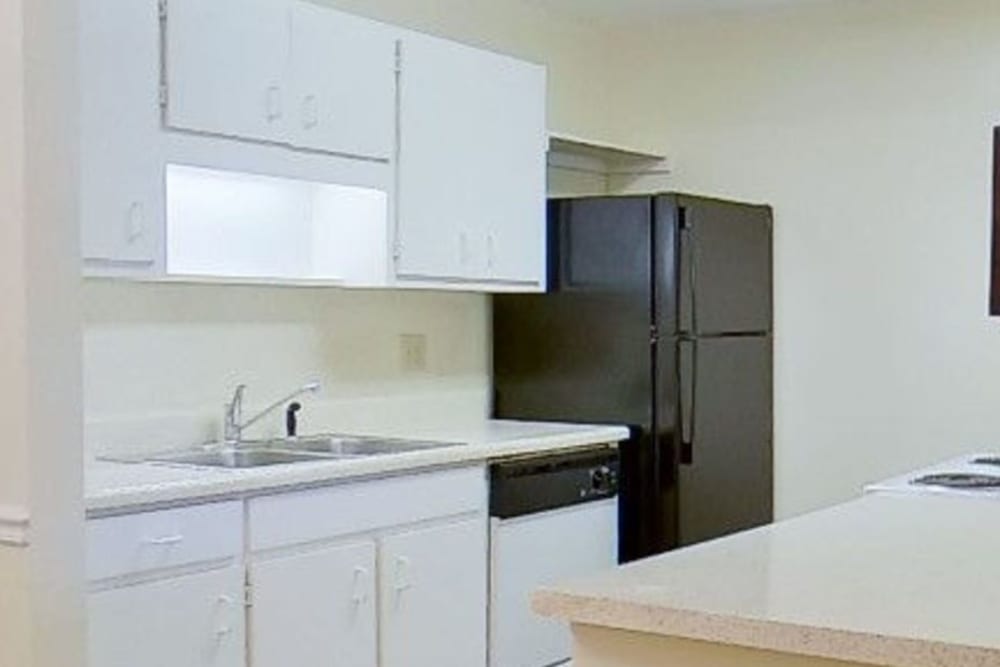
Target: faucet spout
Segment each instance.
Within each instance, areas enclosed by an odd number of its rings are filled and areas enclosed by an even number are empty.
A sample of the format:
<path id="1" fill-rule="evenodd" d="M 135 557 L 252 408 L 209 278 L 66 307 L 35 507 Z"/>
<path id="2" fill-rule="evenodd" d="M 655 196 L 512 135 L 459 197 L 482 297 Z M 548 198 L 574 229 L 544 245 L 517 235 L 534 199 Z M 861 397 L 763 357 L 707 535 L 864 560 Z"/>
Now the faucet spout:
<path id="1" fill-rule="evenodd" d="M 245 420 L 242 416 L 243 408 L 243 399 L 246 387 L 245 385 L 238 385 L 231 401 L 226 407 L 224 423 L 224 437 L 227 444 L 238 446 L 242 443 L 245 430 L 288 402 L 306 393 L 316 393 L 321 390 L 321 385 L 317 380 L 308 383 L 277 400 L 253 416 Z"/>

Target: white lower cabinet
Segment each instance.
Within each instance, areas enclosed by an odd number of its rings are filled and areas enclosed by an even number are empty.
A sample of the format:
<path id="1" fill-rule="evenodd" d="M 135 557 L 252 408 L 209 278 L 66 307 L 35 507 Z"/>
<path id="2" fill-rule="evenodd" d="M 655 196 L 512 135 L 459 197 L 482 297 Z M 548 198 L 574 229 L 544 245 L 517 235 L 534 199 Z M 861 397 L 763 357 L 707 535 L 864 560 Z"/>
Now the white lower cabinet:
<path id="1" fill-rule="evenodd" d="M 87 664 L 91 667 L 240 667 L 245 666 L 244 571 L 242 565 L 227 568 L 94 592 L 88 596 L 89 643 Z"/>
<path id="2" fill-rule="evenodd" d="M 487 493 L 485 467 L 475 466 L 370 480 L 233 501 L 88 520 L 89 667 L 486 667 L 488 554 Z"/>
<path id="3" fill-rule="evenodd" d="M 486 667 L 488 556 L 488 534 L 486 473 L 481 466 L 399 476 L 255 498 L 248 502 L 250 665 L 256 667 Z"/>
<path id="4" fill-rule="evenodd" d="M 250 649 L 251 662 L 254 667 L 375 667 L 377 663 L 375 567 L 375 542 L 368 541 L 257 561 L 251 566 Z"/>
<path id="5" fill-rule="evenodd" d="M 381 667 L 478 667 L 486 664 L 487 547 L 486 530 L 481 517 L 393 534 L 382 539 L 380 557 L 380 617 Z"/>

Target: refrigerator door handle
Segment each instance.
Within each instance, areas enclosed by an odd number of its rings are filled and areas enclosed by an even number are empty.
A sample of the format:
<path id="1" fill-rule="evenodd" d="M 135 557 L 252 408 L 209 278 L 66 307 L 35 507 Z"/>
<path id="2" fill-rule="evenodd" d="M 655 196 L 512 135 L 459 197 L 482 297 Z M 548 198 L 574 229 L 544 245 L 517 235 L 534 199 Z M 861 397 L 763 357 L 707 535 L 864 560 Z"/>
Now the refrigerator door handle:
<path id="1" fill-rule="evenodd" d="M 684 293 L 681 297 L 681 301 L 686 303 L 686 308 L 680 312 L 680 323 L 681 329 L 697 335 L 698 329 L 698 316 L 696 278 L 697 274 L 695 256 L 695 241 L 693 233 L 693 227 L 686 207 L 680 207 L 678 211 L 679 247 L 680 288 Z"/>
<path id="2" fill-rule="evenodd" d="M 681 465 L 692 465 L 694 452 L 696 404 L 697 388 L 696 384 L 697 372 L 697 344 L 695 339 L 686 337 L 680 339 L 678 343 L 679 350 L 678 355 L 680 418 L 680 444 L 679 461 Z"/>

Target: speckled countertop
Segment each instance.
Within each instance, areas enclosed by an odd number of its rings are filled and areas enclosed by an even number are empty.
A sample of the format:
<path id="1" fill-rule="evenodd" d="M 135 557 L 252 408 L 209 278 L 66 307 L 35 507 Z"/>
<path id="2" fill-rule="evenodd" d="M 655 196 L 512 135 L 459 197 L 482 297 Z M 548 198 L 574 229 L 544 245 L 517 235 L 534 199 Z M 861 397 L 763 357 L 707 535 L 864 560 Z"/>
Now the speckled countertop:
<path id="1" fill-rule="evenodd" d="M 629 437 L 625 427 L 489 420 L 477 424 L 419 428 L 405 433 L 397 431 L 380 435 L 453 443 L 452 446 L 381 456 L 278 465 L 239 470 L 217 469 L 149 463 L 130 464 L 99 461 L 90 462 L 85 469 L 85 498 L 88 515 L 95 516 L 133 511 L 152 507 L 183 504 L 356 479 L 401 474 L 414 470 L 479 463 L 494 459 L 569 449 L 604 443 L 616 443 Z"/>
<path id="2" fill-rule="evenodd" d="M 959 497 L 872 495 L 846 504 L 742 534 L 660 556 L 536 593 L 533 604 L 538 613 L 576 623 L 802 655 L 897 667 L 1000 667 L 1000 501 Z"/>

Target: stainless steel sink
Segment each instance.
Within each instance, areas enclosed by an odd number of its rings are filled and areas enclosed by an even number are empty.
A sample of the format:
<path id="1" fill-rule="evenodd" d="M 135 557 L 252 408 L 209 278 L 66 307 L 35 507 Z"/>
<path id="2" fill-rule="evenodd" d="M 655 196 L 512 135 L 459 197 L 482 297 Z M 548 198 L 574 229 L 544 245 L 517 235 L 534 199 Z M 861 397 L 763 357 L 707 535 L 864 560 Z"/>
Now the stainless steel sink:
<path id="1" fill-rule="evenodd" d="M 333 435 L 329 436 L 314 436 L 268 442 L 268 446 L 287 451 L 303 452 L 340 458 L 349 457 L 364 457 L 397 454 L 452 446 L 452 443 L 442 443 L 376 438 Z"/>
<path id="2" fill-rule="evenodd" d="M 221 449 L 176 453 L 154 457 L 150 460 L 161 463 L 171 463 L 185 465 L 240 469 L 311 461 L 315 462 L 327 458 L 305 453 L 267 449 L 253 448 L 246 449 Z"/>
<path id="3" fill-rule="evenodd" d="M 199 449 L 172 452 L 151 457 L 142 457 L 142 462 L 236 469 L 300 463 L 381 456 L 452 446 L 453 444 L 366 437 L 331 435 L 244 441 L 238 446 L 220 444 Z M 128 462 L 141 462 L 136 459 L 118 459 Z"/>

